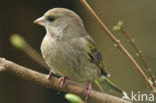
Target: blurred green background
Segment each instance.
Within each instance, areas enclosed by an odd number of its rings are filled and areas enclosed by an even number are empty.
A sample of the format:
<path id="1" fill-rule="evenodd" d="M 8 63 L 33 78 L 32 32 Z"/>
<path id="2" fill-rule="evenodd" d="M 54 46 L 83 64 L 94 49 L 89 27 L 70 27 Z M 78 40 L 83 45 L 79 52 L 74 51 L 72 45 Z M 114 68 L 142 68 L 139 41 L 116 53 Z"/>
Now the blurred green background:
<path id="1" fill-rule="evenodd" d="M 1 0 L 0 7 L 0 57 L 4 57 L 19 64 L 27 67 L 32 68 L 37 71 L 44 73 L 48 73 L 48 71 L 42 67 L 32 60 L 24 53 L 16 49 L 10 44 L 9 39 L 12 33 L 17 33 L 23 36 L 31 46 L 39 52 L 40 52 L 40 45 L 43 38 L 45 34 L 44 28 L 32 23 L 35 19 L 41 16 L 49 9 L 56 7 L 64 7 L 73 10 L 80 15 L 84 22 L 86 28 L 89 34 L 93 37 L 97 44 L 97 46 L 101 52 L 105 61 L 106 66 L 107 70 L 111 73 L 110 79 L 116 84 L 123 89 L 129 93 L 133 91 L 137 93 L 139 91 L 142 93 L 148 93 L 150 92 L 146 85 L 144 81 L 138 73 L 135 68 L 125 56 L 116 48 L 111 40 L 96 22 L 90 15 L 82 5 L 79 0 L 26 0 Z M 142 50 L 147 62 L 150 66 L 152 68 L 153 74 L 156 74 L 156 71 L 154 67 L 156 67 L 156 45 L 156 12 L 156 1 L 154 0 L 110 0 L 112 1 L 104 0 L 88 0 L 89 3 L 104 22 L 110 30 L 120 19 L 124 22 L 126 29 L 135 39 L 137 44 Z M 58 95 L 56 90 L 44 88 L 44 87 L 25 81 L 15 76 L 13 76 L 7 73 L 0 73 L 0 103 L 68 103 L 68 101 L 64 99 L 64 94 L 62 93 Z M 137 60 L 141 67 L 144 66 L 136 56 L 134 51 L 125 38 L 121 33 L 114 33 L 117 38 L 119 38 L 124 45 L 133 56 Z"/>

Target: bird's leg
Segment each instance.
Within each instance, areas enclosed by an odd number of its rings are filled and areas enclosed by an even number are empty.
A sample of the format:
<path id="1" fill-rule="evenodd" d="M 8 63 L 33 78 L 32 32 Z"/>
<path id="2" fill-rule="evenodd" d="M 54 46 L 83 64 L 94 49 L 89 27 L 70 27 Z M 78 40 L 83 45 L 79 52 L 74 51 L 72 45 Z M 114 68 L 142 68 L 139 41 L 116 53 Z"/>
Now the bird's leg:
<path id="1" fill-rule="evenodd" d="M 88 99 L 90 95 L 91 87 L 91 83 L 90 80 L 86 87 L 82 90 L 82 92 L 83 94 L 85 90 L 86 91 L 85 102 L 86 103 L 86 102 Z"/>
<path id="2" fill-rule="evenodd" d="M 59 91 L 59 93 L 61 89 L 64 83 L 65 83 L 66 88 L 67 88 L 68 82 L 68 78 L 66 77 L 60 77 L 59 81 L 60 79 L 60 84 Z"/>
<path id="3" fill-rule="evenodd" d="M 52 77 L 53 72 L 54 73 L 51 69 L 48 76 L 48 80 L 50 80 Z"/>

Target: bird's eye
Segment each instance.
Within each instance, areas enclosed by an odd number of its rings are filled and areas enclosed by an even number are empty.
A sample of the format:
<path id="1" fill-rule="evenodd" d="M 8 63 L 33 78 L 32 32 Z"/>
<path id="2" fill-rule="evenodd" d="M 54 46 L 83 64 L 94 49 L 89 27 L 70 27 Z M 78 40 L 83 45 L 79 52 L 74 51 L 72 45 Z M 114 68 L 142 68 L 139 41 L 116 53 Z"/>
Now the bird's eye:
<path id="1" fill-rule="evenodd" d="M 50 21 L 54 21 L 54 17 L 52 16 L 50 16 L 46 18 L 48 19 L 46 20 Z"/>

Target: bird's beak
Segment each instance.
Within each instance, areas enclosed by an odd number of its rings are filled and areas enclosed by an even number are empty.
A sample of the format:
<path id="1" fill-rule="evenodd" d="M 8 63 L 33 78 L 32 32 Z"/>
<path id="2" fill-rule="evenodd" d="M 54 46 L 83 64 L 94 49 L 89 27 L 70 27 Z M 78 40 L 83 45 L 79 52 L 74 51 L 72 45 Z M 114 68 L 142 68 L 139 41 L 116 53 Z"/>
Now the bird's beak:
<path id="1" fill-rule="evenodd" d="M 41 17 L 34 21 L 35 24 L 38 24 L 42 26 L 46 26 L 45 25 L 46 20 L 45 17 Z"/>

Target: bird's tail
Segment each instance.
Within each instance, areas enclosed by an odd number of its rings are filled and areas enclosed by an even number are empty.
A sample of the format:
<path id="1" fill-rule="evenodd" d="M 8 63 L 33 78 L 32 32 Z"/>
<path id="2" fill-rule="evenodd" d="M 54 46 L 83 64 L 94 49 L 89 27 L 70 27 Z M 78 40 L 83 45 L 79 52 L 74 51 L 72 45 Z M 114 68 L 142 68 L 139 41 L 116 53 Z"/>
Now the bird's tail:
<path id="1" fill-rule="evenodd" d="M 121 89 L 110 81 L 109 79 L 104 77 L 102 77 L 98 78 L 98 79 L 94 81 L 94 85 L 95 83 L 97 88 L 98 87 L 99 90 L 100 88 L 100 91 L 105 92 L 112 90 L 117 92 L 124 95 L 123 96 L 123 97 L 121 98 L 130 100 L 126 92 Z"/>

